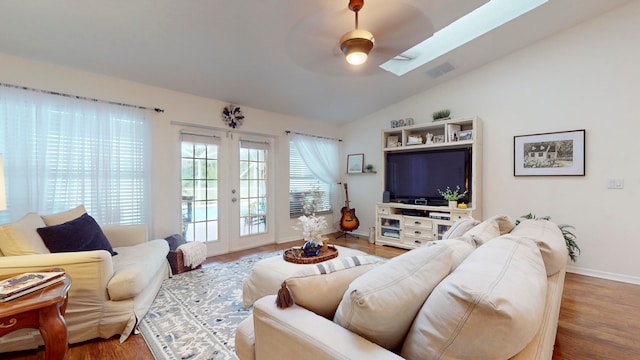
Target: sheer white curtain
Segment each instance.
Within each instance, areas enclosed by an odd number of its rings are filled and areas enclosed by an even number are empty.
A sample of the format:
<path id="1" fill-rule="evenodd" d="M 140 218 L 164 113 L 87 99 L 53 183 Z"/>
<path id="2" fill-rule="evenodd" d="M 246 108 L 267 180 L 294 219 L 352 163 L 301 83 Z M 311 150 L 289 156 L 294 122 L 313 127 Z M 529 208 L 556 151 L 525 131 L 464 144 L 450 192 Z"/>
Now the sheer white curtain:
<path id="1" fill-rule="evenodd" d="M 8 200 L 8 211 L 1 212 L 0 222 L 15 221 L 28 212 L 47 214 L 69 209 L 83 203 L 90 214 L 101 224 L 148 223 L 148 180 L 150 157 L 147 112 L 141 109 L 0 86 L 0 152 L 4 153 Z"/>
<path id="2" fill-rule="evenodd" d="M 290 140 L 296 147 L 303 161 L 315 177 L 319 180 L 330 185 L 332 194 L 335 194 L 332 198 L 332 207 L 334 210 L 334 218 L 338 214 L 337 197 L 337 185 L 340 180 L 339 165 L 339 153 L 338 140 L 327 139 L 291 133 L 289 134 Z"/>

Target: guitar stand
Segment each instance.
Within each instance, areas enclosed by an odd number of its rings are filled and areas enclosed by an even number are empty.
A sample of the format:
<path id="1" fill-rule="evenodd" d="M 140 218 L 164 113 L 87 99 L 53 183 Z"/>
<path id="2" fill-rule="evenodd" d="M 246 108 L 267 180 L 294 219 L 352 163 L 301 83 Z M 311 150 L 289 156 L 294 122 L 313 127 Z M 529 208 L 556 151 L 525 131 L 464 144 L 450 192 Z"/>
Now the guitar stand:
<path id="1" fill-rule="evenodd" d="M 336 237 L 336 239 L 343 237 L 345 237 L 346 240 L 347 238 L 348 237 L 352 237 L 358 239 L 360 238 L 356 235 L 354 235 L 349 232 L 343 231 L 343 233 L 339 236 Z"/>

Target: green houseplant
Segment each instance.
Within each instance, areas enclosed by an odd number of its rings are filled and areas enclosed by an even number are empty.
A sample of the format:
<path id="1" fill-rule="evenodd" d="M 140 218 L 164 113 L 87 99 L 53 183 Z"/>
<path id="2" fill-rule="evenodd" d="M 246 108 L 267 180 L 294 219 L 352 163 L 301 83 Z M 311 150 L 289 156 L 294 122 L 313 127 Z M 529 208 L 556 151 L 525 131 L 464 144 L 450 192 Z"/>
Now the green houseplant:
<path id="1" fill-rule="evenodd" d="M 466 189 L 464 192 L 460 193 L 461 188 L 457 185 L 455 190 L 451 190 L 451 189 L 448 185 L 444 191 L 441 191 L 439 188 L 438 191 L 440 194 L 445 200 L 452 201 L 456 201 L 462 198 L 466 195 L 468 191 Z"/>
<path id="2" fill-rule="evenodd" d="M 451 113 L 452 112 L 448 109 L 444 109 L 444 110 L 437 111 L 432 114 L 433 119 L 434 121 L 439 120 L 444 120 L 449 118 Z"/>
<path id="3" fill-rule="evenodd" d="M 461 190 L 459 186 L 456 186 L 455 190 L 452 190 L 448 185 L 444 191 L 438 190 L 439 193 L 444 199 L 449 201 L 449 207 L 453 207 L 453 208 L 457 207 L 457 200 L 461 199 L 462 198 L 466 195 L 468 191 L 466 189 L 465 191 L 461 193 L 460 190 Z"/>
<path id="4" fill-rule="evenodd" d="M 575 229 L 575 227 L 570 225 L 564 224 L 557 224 L 558 228 L 560 229 L 565 240 L 568 252 L 572 262 L 576 262 L 578 255 L 580 255 L 581 251 L 576 241 L 577 238 L 570 229 Z M 547 220 L 548 221 L 552 218 L 549 216 L 536 217 L 534 214 L 530 213 L 519 217 L 522 219 Z M 520 224 L 520 219 L 516 220 L 516 225 Z"/>

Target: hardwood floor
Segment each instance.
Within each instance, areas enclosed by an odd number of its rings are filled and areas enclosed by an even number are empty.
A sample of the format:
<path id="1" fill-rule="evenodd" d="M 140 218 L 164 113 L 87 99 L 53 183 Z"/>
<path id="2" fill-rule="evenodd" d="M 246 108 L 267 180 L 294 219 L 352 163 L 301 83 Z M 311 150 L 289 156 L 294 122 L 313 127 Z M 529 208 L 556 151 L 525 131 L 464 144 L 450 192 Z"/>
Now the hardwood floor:
<path id="1" fill-rule="evenodd" d="M 640 286 L 568 273 L 566 277 L 553 360 L 571 360 L 592 359 L 605 360 L 640 359 L 640 342 L 637 337 L 640 332 Z M 131 335 L 124 343 L 120 344 L 117 336 L 110 339 L 93 340 L 70 346 L 65 359 L 69 360 L 102 359 L 129 359 L 152 360 L 153 358 L 141 335 Z M 338 238 L 333 241 L 335 244 L 357 249 L 386 258 L 391 258 L 405 252 L 400 249 L 372 245 L 366 239 Z M 300 245 L 300 241 L 290 243 L 269 245 L 253 249 L 218 256 L 207 259 L 204 266 L 212 263 L 233 261 L 245 255 L 260 252 L 269 252 L 288 248 L 295 245 Z M 44 349 L 37 350 L 0 354 L 0 358 L 10 360 L 23 360 L 44 359 Z"/>

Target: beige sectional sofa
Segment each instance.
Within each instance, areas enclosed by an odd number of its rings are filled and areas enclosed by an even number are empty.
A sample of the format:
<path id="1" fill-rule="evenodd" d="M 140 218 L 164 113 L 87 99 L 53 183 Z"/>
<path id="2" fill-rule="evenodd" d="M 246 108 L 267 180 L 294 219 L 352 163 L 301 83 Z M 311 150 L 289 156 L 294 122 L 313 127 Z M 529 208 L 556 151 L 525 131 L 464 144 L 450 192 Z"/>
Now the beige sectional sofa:
<path id="1" fill-rule="evenodd" d="M 14 223 L 0 226 L 0 274 L 19 273 L 54 267 L 63 268 L 73 281 L 68 294 L 68 304 L 65 316 L 70 343 L 76 343 L 95 338 L 108 338 L 120 334 L 120 341 L 124 341 L 134 330 L 138 322 L 146 313 L 154 300 L 163 280 L 170 276 L 171 272 L 166 256 L 170 248 L 165 240 L 148 240 L 146 225 L 110 226 L 101 229 L 117 255 L 113 256 L 106 250 L 98 250 L 50 253 L 40 237 L 36 229 L 72 220 L 85 211 L 82 206 L 67 212 L 43 217 L 31 212 Z M 2 352 L 35 348 L 43 343 L 38 331 L 23 329 L 0 338 L 0 348 Z"/>
<path id="2" fill-rule="evenodd" d="M 568 255 L 563 236 L 557 226 L 549 221 L 527 220 L 515 226 L 507 216 L 497 216 L 478 225 L 467 219 L 467 226 L 454 226 L 460 233 L 408 252 L 356 276 L 340 289 L 326 289 L 324 297 L 317 297 L 324 305 L 331 303 L 334 310 L 319 316 L 313 303 L 298 303 L 297 298 L 303 298 L 301 282 L 307 281 L 307 291 L 313 291 L 318 276 L 297 275 L 286 281 L 288 292 L 296 303 L 289 307 L 283 303 L 283 294 L 262 297 L 254 305 L 253 315 L 241 323 L 236 332 L 236 352 L 241 360 L 258 359 L 502 359 L 552 359 Z M 297 291 L 288 285 L 296 281 Z M 349 269 L 339 270 L 348 275 Z"/>

